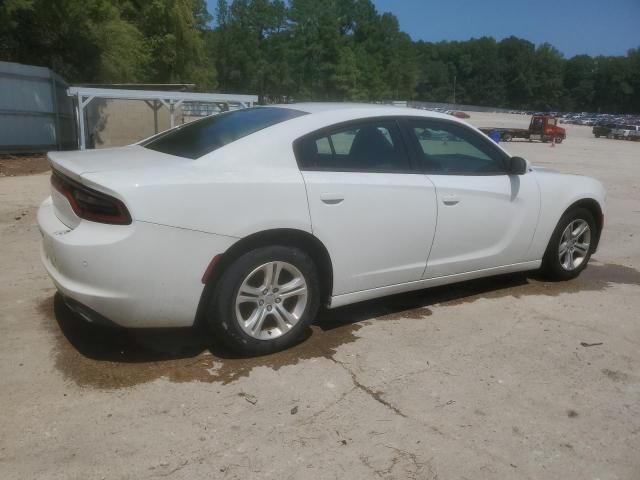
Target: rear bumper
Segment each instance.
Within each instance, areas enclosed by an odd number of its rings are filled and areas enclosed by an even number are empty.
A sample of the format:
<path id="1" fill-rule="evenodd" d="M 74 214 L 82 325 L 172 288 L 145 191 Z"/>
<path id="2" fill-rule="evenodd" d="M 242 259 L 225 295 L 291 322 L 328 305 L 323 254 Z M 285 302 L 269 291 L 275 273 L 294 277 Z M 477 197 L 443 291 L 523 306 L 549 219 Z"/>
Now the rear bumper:
<path id="1" fill-rule="evenodd" d="M 82 220 L 75 229 L 70 229 L 57 218 L 50 197 L 42 203 L 38 212 L 38 223 L 43 238 L 41 252 L 42 263 L 67 303 L 85 319 L 99 323 L 112 323 L 126 327 L 180 327 L 193 325 L 203 288 L 201 278 L 213 256 L 223 252 L 235 242 L 235 238 L 142 222 L 124 226 L 101 224 Z"/>

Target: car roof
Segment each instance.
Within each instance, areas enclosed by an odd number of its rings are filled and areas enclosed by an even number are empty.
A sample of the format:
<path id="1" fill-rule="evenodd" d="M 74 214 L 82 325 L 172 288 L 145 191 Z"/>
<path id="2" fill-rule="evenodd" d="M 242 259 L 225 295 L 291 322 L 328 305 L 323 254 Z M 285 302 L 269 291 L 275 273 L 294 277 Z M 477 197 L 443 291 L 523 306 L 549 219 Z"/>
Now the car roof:
<path id="1" fill-rule="evenodd" d="M 271 141 L 279 135 L 289 141 L 293 141 L 311 133 L 346 122 L 365 120 L 369 118 L 388 117 L 410 117 L 435 119 L 466 126 L 482 134 L 477 128 L 466 121 L 455 116 L 428 110 L 413 108 L 402 105 L 324 102 L 320 103 L 308 102 L 308 103 L 271 104 L 262 108 L 284 108 L 301 111 L 307 113 L 282 123 L 275 124 L 262 132 Z M 508 155 L 501 145 L 497 144 L 498 148 Z M 259 131 L 255 135 L 260 135 Z"/>
<path id="2" fill-rule="evenodd" d="M 395 115 L 400 116 L 419 116 L 452 120 L 458 120 L 453 116 L 437 112 L 402 106 L 383 104 L 352 103 L 346 102 L 341 103 L 337 102 L 305 102 L 301 103 L 280 104 L 268 105 L 269 107 L 286 108 L 298 110 L 310 114 L 315 114 L 333 112 L 340 112 L 349 111 L 353 113 L 359 113 L 362 117 Z"/>

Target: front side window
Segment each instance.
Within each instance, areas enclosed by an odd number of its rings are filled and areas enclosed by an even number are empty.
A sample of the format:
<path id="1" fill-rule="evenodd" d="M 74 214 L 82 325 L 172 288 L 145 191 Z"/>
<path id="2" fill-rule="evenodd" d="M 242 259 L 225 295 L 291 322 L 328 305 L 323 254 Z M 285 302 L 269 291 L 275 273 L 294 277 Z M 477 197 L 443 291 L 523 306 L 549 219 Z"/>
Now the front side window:
<path id="1" fill-rule="evenodd" d="M 296 153 L 301 169 L 306 170 L 356 171 L 369 172 L 383 172 L 406 171 L 410 169 L 410 163 L 405 151 L 400 132 L 395 120 L 382 120 L 380 121 L 371 121 L 360 124 L 354 124 L 333 130 L 326 130 L 322 133 L 308 136 L 296 142 Z"/>
<path id="2" fill-rule="evenodd" d="M 193 159 L 198 158 L 250 134 L 284 121 L 306 114 L 306 113 L 295 109 L 275 107 L 257 107 L 233 111 L 207 117 L 203 119 L 189 123 L 177 128 L 153 137 L 140 144 L 146 148 L 175 156 Z"/>
<path id="3" fill-rule="evenodd" d="M 490 141 L 472 130 L 463 126 L 451 122 L 437 121 L 409 120 L 409 124 L 419 145 L 418 152 L 419 161 L 423 170 L 430 173 L 441 174 L 499 174 L 506 173 L 505 163 L 505 154 L 489 143 Z"/>

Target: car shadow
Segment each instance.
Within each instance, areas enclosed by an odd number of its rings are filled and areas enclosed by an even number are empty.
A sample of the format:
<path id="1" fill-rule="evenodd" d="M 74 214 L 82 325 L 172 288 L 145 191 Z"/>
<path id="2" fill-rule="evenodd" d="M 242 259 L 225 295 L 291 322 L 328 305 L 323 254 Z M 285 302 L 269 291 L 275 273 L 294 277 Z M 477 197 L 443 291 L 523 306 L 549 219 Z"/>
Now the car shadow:
<path id="1" fill-rule="evenodd" d="M 81 355 L 94 360 L 130 363 L 157 362 L 195 357 L 206 351 L 221 359 L 235 359 L 244 357 L 226 350 L 224 346 L 211 341 L 205 327 L 149 329 L 129 329 L 91 324 L 69 309 L 60 295 L 55 294 L 53 313 L 61 331 L 68 341 Z M 413 317 L 417 311 L 420 317 L 431 314 L 427 307 L 445 302 L 463 303 L 466 299 L 490 293 L 494 296 L 529 283 L 528 278 L 521 274 L 511 274 L 390 296 L 333 309 L 322 309 L 317 318 L 314 329 L 309 328 L 299 343 L 303 344 L 313 335 L 322 335 L 335 329 L 346 328 L 359 322 L 380 318 L 394 318 Z"/>
<path id="2" fill-rule="evenodd" d="M 462 303 L 475 297 L 484 295 L 499 296 L 501 292 L 507 294 L 510 290 L 530 283 L 529 279 L 537 279 L 537 275 L 517 273 L 468 281 L 379 298 L 334 309 L 324 310 L 319 314 L 317 323 L 318 327 L 324 331 L 355 323 L 382 317 L 387 318 L 401 318 L 405 315 L 412 317 L 416 315 L 425 316 L 432 314 L 429 310 L 424 310 L 434 305 L 445 303 Z"/>
<path id="3" fill-rule="evenodd" d="M 175 328 L 157 329 L 153 328 L 131 329 L 94 324 L 90 323 L 74 312 L 67 306 L 60 294 L 56 293 L 54 297 L 54 317 L 62 333 L 73 347 L 84 356 L 96 360 L 126 362 L 149 362 L 192 357 L 196 356 L 209 347 L 193 328 Z"/>

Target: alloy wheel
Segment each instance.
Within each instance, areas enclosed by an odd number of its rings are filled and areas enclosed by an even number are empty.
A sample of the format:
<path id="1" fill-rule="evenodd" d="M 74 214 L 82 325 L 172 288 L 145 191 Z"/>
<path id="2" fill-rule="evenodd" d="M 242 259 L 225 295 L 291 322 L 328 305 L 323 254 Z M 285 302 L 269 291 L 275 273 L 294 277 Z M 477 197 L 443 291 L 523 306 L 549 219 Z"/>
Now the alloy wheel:
<path id="1" fill-rule="evenodd" d="M 260 340 L 272 340 L 285 334 L 297 324 L 305 310 L 308 298 L 308 290 L 306 280 L 300 270 L 290 263 L 279 261 L 272 261 L 264 264 L 254 269 L 243 281 L 236 295 L 235 304 L 236 318 L 241 328 L 247 335 Z"/>
<path id="2" fill-rule="evenodd" d="M 576 219 L 569 223 L 563 232 L 560 241 L 558 249 L 559 262 L 565 270 L 572 271 L 580 267 L 585 260 L 590 250 L 591 232 L 589 225 L 584 219 Z"/>

